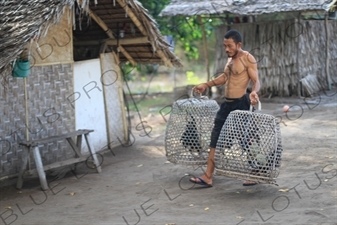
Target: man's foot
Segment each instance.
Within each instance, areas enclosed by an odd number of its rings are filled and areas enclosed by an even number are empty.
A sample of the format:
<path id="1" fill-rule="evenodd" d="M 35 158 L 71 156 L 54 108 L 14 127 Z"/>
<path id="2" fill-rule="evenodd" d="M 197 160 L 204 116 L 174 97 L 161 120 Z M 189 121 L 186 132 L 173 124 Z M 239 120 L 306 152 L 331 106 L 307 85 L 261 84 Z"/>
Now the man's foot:
<path id="1" fill-rule="evenodd" d="M 250 181 L 245 181 L 243 184 L 243 186 L 252 186 L 258 184 L 256 182 Z"/>
<path id="2" fill-rule="evenodd" d="M 203 175 L 199 177 L 193 177 L 189 179 L 189 181 L 195 184 L 211 187 L 212 187 L 212 178 L 211 180 L 208 176 L 204 174 L 205 175 Z"/>

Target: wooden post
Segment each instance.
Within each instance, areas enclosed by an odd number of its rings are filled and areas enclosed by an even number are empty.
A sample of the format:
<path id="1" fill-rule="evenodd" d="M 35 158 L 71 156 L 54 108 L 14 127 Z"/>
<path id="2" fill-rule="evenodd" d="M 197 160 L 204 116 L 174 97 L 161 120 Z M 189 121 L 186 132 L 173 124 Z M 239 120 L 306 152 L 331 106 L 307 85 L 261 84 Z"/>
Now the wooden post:
<path id="1" fill-rule="evenodd" d="M 299 58 L 300 48 L 300 34 L 297 38 L 298 45 L 297 46 L 297 57 L 296 55 L 297 63 L 297 69 L 298 83 L 297 92 L 299 97 L 301 97 L 301 84 L 300 79 L 301 81 L 300 68 Z M 296 22 L 300 23 L 301 13 L 299 13 L 298 16 L 298 21 Z"/>
<path id="2" fill-rule="evenodd" d="M 329 50 L 329 32 L 328 15 L 328 11 L 325 16 L 325 25 L 326 41 L 326 60 L 325 67 L 327 83 L 328 90 L 331 90 L 331 79 L 329 71 L 329 63 L 330 59 Z"/>
<path id="3" fill-rule="evenodd" d="M 100 54 L 104 54 L 106 50 L 107 46 L 107 42 L 103 42 L 105 43 L 102 43 L 100 47 L 100 52 L 99 50 Z"/>
<path id="4" fill-rule="evenodd" d="M 122 68 L 118 67 L 118 79 L 120 83 L 120 85 L 118 86 L 120 105 L 121 103 L 121 109 L 123 121 L 124 135 L 125 138 L 123 139 L 127 142 L 129 142 L 129 138 L 128 133 L 129 135 L 127 120 L 126 122 L 126 117 L 125 104 L 123 96 L 123 81 L 122 76 L 121 69 Z M 113 56 L 115 60 L 116 65 L 120 65 L 120 61 L 117 55 L 113 52 Z"/>
<path id="5" fill-rule="evenodd" d="M 202 22 L 202 19 L 200 15 L 196 16 L 198 17 L 198 21 L 201 27 L 203 39 L 204 51 L 204 55 L 206 64 L 207 80 L 208 82 L 210 79 L 210 73 L 208 51 L 207 45 L 207 41 L 204 25 Z"/>

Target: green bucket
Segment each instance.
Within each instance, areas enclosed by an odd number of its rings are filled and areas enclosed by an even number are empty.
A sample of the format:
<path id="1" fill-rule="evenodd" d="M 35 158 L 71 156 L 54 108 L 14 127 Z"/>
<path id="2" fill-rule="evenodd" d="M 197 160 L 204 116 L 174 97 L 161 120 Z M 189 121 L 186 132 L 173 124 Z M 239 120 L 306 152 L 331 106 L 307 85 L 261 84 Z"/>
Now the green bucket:
<path id="1" fill-rule="evenodd" d="M 12 76 L 15 77 L 19 77 L 23 78 L 27 77 L 30 73 L 30 61 L 28 60 L 16 60 L 14 66 L 12 73 Z"/>

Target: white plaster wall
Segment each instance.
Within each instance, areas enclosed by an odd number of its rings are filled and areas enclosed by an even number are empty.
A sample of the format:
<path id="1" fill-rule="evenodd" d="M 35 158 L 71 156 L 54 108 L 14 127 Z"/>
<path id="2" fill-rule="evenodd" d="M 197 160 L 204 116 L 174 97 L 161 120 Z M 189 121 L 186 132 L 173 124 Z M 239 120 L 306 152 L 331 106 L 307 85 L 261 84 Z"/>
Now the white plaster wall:
<path id="1" fill-rule="evenodd" d="M 103 90 L 101 80 L 101 68 L 99 59 L 94 59 L 92 60 L 80 61 L 74 63 L 74 95 L 69 98 L 69 99 L 75 107 L 75 111 L 76 129 L 92 129 L 95 131 L 90 134 L 91 143 L 97 152 L 102 149 L 108 144 L 104 100 Z M 84 141 L 82 144 L 82 152 L 88 152 Z"/>

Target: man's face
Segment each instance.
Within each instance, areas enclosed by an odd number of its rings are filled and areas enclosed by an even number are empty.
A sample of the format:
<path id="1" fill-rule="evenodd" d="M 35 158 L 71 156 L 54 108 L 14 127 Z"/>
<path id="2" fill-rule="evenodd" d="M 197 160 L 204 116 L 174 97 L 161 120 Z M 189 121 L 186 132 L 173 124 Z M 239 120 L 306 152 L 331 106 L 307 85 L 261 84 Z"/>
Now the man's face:
<path id="1" fill-rule="evenodd" d="M 240 46 L 239 47 L 240 43 L 236 44 L 232 38 L 227 39 L 225 38 L 223 43 L 224 47 L 224 49 L 226 52 L 228 56 L 228 57 L 232 57 L 236 55 L 238 51 Z"/>

